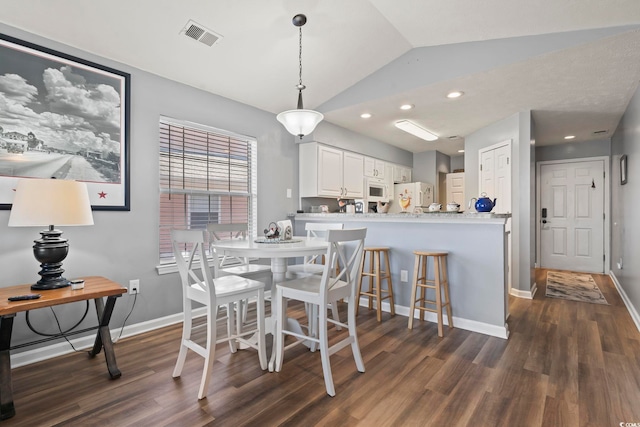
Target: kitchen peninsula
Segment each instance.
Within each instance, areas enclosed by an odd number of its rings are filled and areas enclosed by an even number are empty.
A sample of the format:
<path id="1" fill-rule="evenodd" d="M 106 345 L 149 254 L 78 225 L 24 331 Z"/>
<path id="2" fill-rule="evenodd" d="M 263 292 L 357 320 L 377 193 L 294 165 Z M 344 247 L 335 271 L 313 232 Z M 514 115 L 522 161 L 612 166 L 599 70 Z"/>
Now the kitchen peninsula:
<path id="1" fill-rule="evenodd" d="M 506 320 L 508 313 L 508 251 L 505 225 L 510 214 L 436 212 L 420 214 L 401 213 L 397 214 L 350 214 L 340 213 L 318 214 L 295 214 L 295 235 L 304 235 L 306 222 L 343 222 L 346 229 L 364 227 L 368 229 L 365 246 L 390 246 L 391 269 L 396 307 L 396 313 L 408 316 L 414 261 L 413 250 L 445 250 L 449 252 L 448 261 L 449 282 L 455 327 L 507 339 L 509 334 Z M 403 270 L 408 272 L 408 281 L 401 281 L 401 274 Z M 426 319 L 435 321 L 434 313 L 426 313 Z M 390 311 L 387 304 L 385 311 Z"/>

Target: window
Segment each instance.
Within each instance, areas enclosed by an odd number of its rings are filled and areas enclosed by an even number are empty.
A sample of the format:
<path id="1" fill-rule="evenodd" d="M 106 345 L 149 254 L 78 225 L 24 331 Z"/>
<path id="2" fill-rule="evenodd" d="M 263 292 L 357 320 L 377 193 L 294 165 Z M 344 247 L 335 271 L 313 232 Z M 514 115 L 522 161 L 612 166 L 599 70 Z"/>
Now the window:
<path id="1" fill-rule="evenodd" d="M 174 259 L 171 242 L 171 228 L 206 230 L 207 223 L 249 223 L 249 234 L 255 237 L 257 233 L 256 216 L 257 195 L 256 172 L 256 143 L 255 139 L 200 125 L 180 122 L 172 119 L 161 118 L 159 143 L 160 197 L 159 258 L 161 264 L 174 264 Z"/>

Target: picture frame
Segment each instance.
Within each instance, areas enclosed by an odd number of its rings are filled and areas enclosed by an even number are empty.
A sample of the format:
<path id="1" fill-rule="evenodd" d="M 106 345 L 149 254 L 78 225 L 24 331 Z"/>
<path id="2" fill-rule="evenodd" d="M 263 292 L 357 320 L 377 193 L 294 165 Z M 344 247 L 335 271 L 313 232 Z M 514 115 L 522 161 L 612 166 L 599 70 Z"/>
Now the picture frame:
<path id="1" fill-rule="evenodd" d="M 620 184 L 623 185 L 627 184 L 627 155 L 622 155 L 620 158 Z"/>
<path id="2" fill-rule="evenodd" d="M 0 34 L 0 106 L 0 170 L 0 209 L 10 209 L 18 180 L 26 178 L 46 178 L 69 179 L 86 182 L 93 210 L 130 210 L 130 161 L 129 156 L 130 74 L 105 66 L 2 34 Z"/>

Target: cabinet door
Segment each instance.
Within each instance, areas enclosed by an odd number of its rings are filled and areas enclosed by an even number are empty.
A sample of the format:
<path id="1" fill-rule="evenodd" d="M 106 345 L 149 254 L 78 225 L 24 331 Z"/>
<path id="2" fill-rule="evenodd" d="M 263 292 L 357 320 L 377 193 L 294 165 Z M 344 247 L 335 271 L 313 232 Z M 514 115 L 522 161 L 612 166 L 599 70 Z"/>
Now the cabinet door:
<path id="1" fill-rule="evenodd" d="M 318 146 L 318 196 L 331 197 L 341 197 L 343 194 L 343 165 L 342 167 L 343 151 L 323 146 Z"/>
<path id="2" fill-rule="evenodd" d="M 394 183 L 406 183 L 411 182 L 411 168 L 406 167 L 399 165 L 393 165 L 393 179 Z"/>
<path id="3" fill-rule="evenodd" d="M 385 162 L 374 158 L 366 157 L 364 159 L 364 175 L 368 177 L 380 178 L 384 178 L 385 174 Z"/>
<path id="4" fill-rule="evenodd" d="M 348 152 L 344 152 L 343 159 L 343 184 L 345 192 L 344 196 L 351 198 L 362 198 L 364 195 L 364 181 L 363 177 L 364 157 L 358 154 Z"/>

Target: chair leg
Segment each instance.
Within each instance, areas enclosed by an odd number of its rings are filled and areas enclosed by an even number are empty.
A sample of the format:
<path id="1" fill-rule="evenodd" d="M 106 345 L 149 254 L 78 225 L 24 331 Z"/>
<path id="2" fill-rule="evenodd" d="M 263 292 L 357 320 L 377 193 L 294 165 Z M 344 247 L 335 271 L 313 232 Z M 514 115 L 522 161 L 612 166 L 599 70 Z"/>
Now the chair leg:
<path id="1" fill-rule="evenodd" d="M 183 309 L 184 314 L 183 327 L 180 349 L 174 370 L 172 374 L 174 378 L 180 377 L 183 368 L 185 363 L 188 350 L 187 346 L 184 344 L 189 340 L 190 340 L 192 328 L 192 317 L 191 304 L 185 301 Z"/>
<path id="2" fill-rule="evenodd" d="M 333 319 L 337 322 L 341 321 L 340 320 L 338 308 L 338 301 L 334 301 L 332 302 L 331 303 L 331 310 Z M 342 330 L 341 326 L 336 324 L 335 326 L 337 331 L 341 331 Z"/>
<path id="3" fill-rule="evenodd" d="M 375 251 L 375 268 L 376 274 L 375 278 L 376 288 L 376 293 L 375 291 L 376 299 L 377 321 L 381 323 L 382 317 L 382 286 L 381 267 L 381 263 L 380 261 L 381 255 L 380 251 Z"/>
<path id="4" fill-rule="evenodd" d="M 439 257 L 435 256 L 434 259 L 434 274 L 435 288 L 436 308 L 437 312 L 438 332 L 438 337 L 443 337 L 443 322 L 442 301 L 441 288 L 442 286 L 440 278 L 440 266 Z"/>
<path id="5" fill-rule="evenodd" d="M 410 305 L 409 310 L 410 308 L 408 324 L 408 329 L 413 329 L 414 316 L 416 303 L 416 295 L 418 288 L 417 284 L 418 284 L 420 269 L 420 256 L 416 255 L 415 260 L 412 290 Z"/>
<path id="6" fill-rule="evenodd" d="M 360 278 L 358 283 L 358 287 L 357 289 L 355 305 L 356 315 L 357 316 L 359 312 L 360 294 L 361 296 L 363 281 L 365 276 L 361 273 Z M 365 258 L 364 253 L 363 255 L 360 268 L 361 272 L 364 272 L 365 266 Z"/>
<path id="7" fill-rule="evenodd" d="M 241 314 L 239 311 L 237 314 L 237 325 L 235 314 L 236 316 L 235 308 L 236 308 L 234 303 L 230 303 L 226 305 L 227 315 L 227 336 L 230 337 L 236 333 L 240 334 L 241 330 Z M 234 339 L 230 339 L 228 342 L 230 349 L 231 354 L 237 352 L 238 342 Z M 242 302 L 238 300 L 238 311 L 242 310 Z"/>
<path id="8" fill-rule="evenodd" d="M 260 289 L 258 299 L 256 302 L 257 328 L 258 329 L 257 333 L 258 339 L 257 348 L 261 369 L 263 370 L 267 369 L 267 357 L 266 353 L 265 330 L 265 314 L 264 297 L 264 293 L 263 289 Z"/>
<path id="9" fill-rule="evenodd" d="M 356 318 L 355 308 L 351 302 L 349 302 L 348 309 L 348 327 L 349 335 L 351 338 L 351 347 L 355 363 L 358 371 L 363 373 L 365 370 L 364 363 L 361 354 L 357 337 Z"/>
<path id="10" fill-rule="evenodd" d="M 387 289 L 388 297 L 390 304 L 390 312 L 391 316 L 395 316 L 395 305 L 393 293 L 393 287 L 392 283 L 390 266 L 389 253 L 387 250 L 385 253 L 385 266 L 386 272 L 385 272 L 387 279 Z"/>
<path id="11" fill-rule="evenodd" d="M 449 328 L 454 328 L 453 321 L 452 310 L 449 292 L 448 274 L 447 269 L 447 259 L 442 257 L 442 271 L 444 286 L 444 293 L 447 305 L 446 306 L 448 321 Z"/>
<path id="12" fill-rule="evenodd" d="M 218 311 L 218 307 L 217 305 L 213 307 L 207 307 L 207 329 L 206 352 L 202 377 L 198 394 L 198 399 L 205 398 L 211 376 L 212 367 L 215 359 L 216 337 L 216 322 Z"/>
<path id="13" fill-rule="evenodd" d="M 333 381 L 330 363 L 330 358 L 328 344 L 327 317 L 327 310 L 325 308 L 320 310 L 319 318 L 320 328 L 319 326 L 320 342 L 320 348 L 324 379 L 327 393 L 331 396 L 335 396 L 335 389 Z"/>

